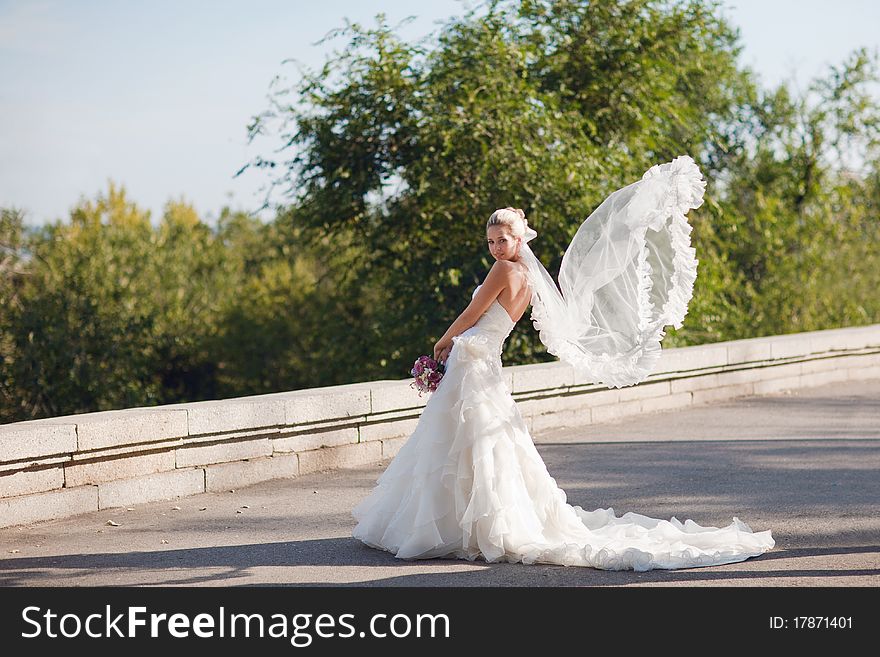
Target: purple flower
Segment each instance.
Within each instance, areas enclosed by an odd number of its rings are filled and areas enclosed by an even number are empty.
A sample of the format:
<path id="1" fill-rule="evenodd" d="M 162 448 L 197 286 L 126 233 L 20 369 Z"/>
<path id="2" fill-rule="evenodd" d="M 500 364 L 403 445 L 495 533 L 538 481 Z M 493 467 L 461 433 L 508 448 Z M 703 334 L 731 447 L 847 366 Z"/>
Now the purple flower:
<path id="1" fill-rule="evenodd" d="M 417 358 L 410 373 L 414 378 L 410 385 L 419 392 L 420 397 L 423 392 L 434 392 L 437 388 L 443 376 L 442 365 L 436 360 L 429 355 L 424 355 Z"/>

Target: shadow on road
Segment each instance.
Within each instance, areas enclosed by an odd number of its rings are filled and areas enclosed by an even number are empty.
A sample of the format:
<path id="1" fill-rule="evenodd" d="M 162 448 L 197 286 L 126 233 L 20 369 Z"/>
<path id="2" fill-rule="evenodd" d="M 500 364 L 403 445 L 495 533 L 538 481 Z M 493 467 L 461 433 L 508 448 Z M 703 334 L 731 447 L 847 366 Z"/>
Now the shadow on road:
<path id="1" fill-rule="evenodd" d="M 619 586 L 633 583 L 666 582 L 698 583 L 719 580 L 818 577 L 878 576 L 880 570 L 871 568 L 835 569 L 806 567 L 811 558 L 847 555 L 880 555 L 879 546 L 839 546 L 778 549 L 749 560 L 749 570 L 737 570 L 742 564 L 670 571 L 658 570 L 641 573 L 537 564 L 525 567 L 521 564 L 473 562 L 443 559 L 409 561 L 399 560 L 387 553 L 369 548 L 351 537 L 272 543 L 119 553 L 98 553 L 0 560 L 0 586 L 40 585 L 41 573 L 50 573 L 53 580 L 58 578 L 60 569 L 69 586 L 76 585 L 77 577 L 99 570 L 111 575 L 115 569 L 127 575 L 125 584 L 147 585 L 151 584 L 172 585 L 210 584 L 213 579 L 234 585 L 237 578 L 247 578 L 253 568 L 292 568 L 305 566 L 358 568 L 365 576 L 373 567 L 387 574 L 388 569 L 406 569 L 417 563 L 421 572 L 367 579 L 347 584 L 359 586 L 486 586 L 509 585 L 508 579 L 518 579 L 533 584 L 552 586 Z M 450 562 L 478 567 L 459 572 L 449 572 Z M 273 581 L 279 586 L 313 586 L 321 583 L 286 583 L 280 578 Z M 777 559 L 794 561 L 784 569 L 769 568 Z M 436 574 L 429 571 L 433 567 L 439 568 Z"/>

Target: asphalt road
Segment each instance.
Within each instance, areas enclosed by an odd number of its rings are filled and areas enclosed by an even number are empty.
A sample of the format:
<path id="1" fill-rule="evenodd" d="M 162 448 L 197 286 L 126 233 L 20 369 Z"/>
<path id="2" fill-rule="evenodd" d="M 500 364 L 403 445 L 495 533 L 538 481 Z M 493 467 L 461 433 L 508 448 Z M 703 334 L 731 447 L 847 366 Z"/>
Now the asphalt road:
<path id="1" fill-rule="evenodd" d="M 605 424 L 535 435 L 539 450 L 570 502 L 588 509 L 611 506 L 618 514 L 631 511 L 662 518 L 692 519 L 704 525 L 728 524 L 735 515 L 756 530 L 772 529 L 777 547 L 760 557 L 724 566 L 640 573 L 572 567 L 438 560 L 407 562 L 365 546 L 349 536 L 354 523 L 349 510 L 368 493 L 383 467 L 336 471 L 262 483 L 244 489 L 140 505 L 0 530 L 0 586 L 200 585 L 205 586 L 277 585 L 449 586 L 879 586 L 880 577 L 880 381 L 858 381 L 767 396 L 755 396 L 691 409 L 654 413 Z"/>

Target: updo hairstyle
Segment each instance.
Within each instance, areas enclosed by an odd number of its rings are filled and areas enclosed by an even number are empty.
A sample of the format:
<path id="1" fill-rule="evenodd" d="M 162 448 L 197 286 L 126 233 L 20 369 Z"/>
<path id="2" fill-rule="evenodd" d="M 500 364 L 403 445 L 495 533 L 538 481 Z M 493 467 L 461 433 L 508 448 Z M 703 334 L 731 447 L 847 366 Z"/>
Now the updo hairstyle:
<path id="1" fill-rule="evenodd" d="M 514 237 L 523 237 L 526 231 L 527 223 L 524 211 L 518 208 L 508 207 L 494 211 L 487 222 L 487 232 L 490 226 L 502 225 L 507 227 Z"/>

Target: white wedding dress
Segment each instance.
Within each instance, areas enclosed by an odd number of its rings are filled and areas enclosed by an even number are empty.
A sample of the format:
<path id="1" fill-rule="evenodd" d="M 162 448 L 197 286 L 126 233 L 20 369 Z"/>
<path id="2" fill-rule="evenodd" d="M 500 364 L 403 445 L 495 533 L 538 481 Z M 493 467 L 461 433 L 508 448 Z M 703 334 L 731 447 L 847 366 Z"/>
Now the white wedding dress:
<path id="1" fill-rule="evenodd" d="M 673 569 L 734 563 L 763 553 L 775 546 L 770 530 L 756 532 L 736 517 L 724 528 L 700 526 L 691 520 L 661 520 L 630 512 L 617 517 L 612 507 L 590 511 L 568 504 L 566 494 L 557 485 L 540 456 L 502 374 L 501 352 L 515 324 L 496 298 L 475 325 L 454 338 L 443 379 L 428 400 L 415 429 L 377 481 L 375 489 L 352 511 L 357 523 L 352 535 L 370 547 L 386 550 L 402 559 L 455 558 L 493 562 L 543 563 L 617 570 Z M 619 354 L 631 375 L 636 357 L 655 363 L 660 324 L 679 321 L 688 301 L 694 277 L 653 267 L 667 298 L 685 299 L 673 315 L 659 316 L 647 332 L 637 308 L 628 323 L 644 350 Z M 617 379 L 623 369 L 613 361 L 595 362 L 596 372 L 612 371 Z M 666 254 L 670 263 L 689 246 L 666 239 L 667 248 L 682 250 Z M 620 285 L 619 299 L 640 294 L 634 287 Z M 628 266 L 636 276 L 646 258 L 633 258 Z M 671 281 L 681 289 L 667 287 Z"/>
<path id="2" fill-rule="evenodd" d="M 501 350 L 515 324 L 496 298 L 476 324 L 454 338 L 443 379 L 424 407 L 416 428 L 378 480 L 377 486 L 352 512 L 358 523 L 352 535 L 371 547 L 389 551 L 402 559 L 455 558 L 592 567 L 613 570 L 630 569 L 639 571 L 715 565 L 740 561 L 761 554 L 775 546 L 770 531 L 754 532 L 736 516 L 726 528 L 704 527 L 691 521 L 661 520 L 630 512 L 617 517 L 612 508 L 589 511 L 568 504 L 566 496 L 549 473 L 502 376 Z"/>

